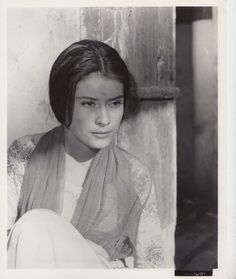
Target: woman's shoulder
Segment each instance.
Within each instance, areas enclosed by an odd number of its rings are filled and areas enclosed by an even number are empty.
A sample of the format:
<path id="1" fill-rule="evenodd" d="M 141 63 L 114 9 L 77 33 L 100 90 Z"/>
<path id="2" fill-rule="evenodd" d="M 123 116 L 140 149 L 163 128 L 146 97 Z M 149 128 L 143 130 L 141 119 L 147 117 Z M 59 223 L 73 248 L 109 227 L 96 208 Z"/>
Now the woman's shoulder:
<path id="1" fill-rule="evenodd" d="M 132 173 L 137 175 L 140 176 L 150 177 L 150 172 L 148 168 L 145 164 L 145 163 L 141 161 L 141 159 L 134 155 L 128 152 L 126 152 L 126 155 L 125 155 L 128 160 L 130 167 L 130 169 Z"/>
<path id="2" fill-rule="evenodd" d="M 9 177 L 21 176 L 24 174 L 25 168 L 25 167 L 31 156 L 31 155 L 43 133 L 39 133 L 41 134 L 27 135 L 19 138 L 13 141 L 13 142 L 8 149 L 8 157 L 7 168 Z"/>
<path id="3" fill-rule="evenodd" d="M 11 145 L 8 150 L 7 166 L 8 180 L 8 196 L 11 201 L 12 207 L 9 211 L 12 212 L 12 216 L 13 223 L 10 225 L 13 225 L 15 219 L 16 209 L 16 205 L 18 202 L 21 186 L 23 181 L 23 177 L 25 172 L 25 168 L 29 160 L 32 153 L 36 146 L 38 141 L 43 134 L 31 135 L 24 136 L 13 141 Z"/>
<path id="4" fill-rule="evenodd" d="M 8 149 L 8 156 L 19 160 L 20 161 L 24 161 L 29 159 L 31 154 L 36 146 L 43 133 L 38 133 L 40 134 L 27 135 L 14 140 Z"/>
<path id="5" fill-rule="evenodd" d="M 136 156 L 122 149 L 121 149 L 123 152 L 129 163 L 130 173 L 130 178 L 134 187 L 140 198 L 142 203 L 144 203 L 149 195 L 151 190 L 152 184 L 152 179 L 151 174 L 147 166 Z"/>

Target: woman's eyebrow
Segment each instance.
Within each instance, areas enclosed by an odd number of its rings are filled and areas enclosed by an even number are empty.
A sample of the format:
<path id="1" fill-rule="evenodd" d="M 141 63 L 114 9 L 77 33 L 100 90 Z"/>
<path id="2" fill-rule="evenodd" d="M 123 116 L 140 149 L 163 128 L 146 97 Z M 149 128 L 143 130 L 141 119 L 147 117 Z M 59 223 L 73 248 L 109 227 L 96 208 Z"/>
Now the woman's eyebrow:
<path id="1" fill-rule="evenodd" d="M 108 100 L 113 101 L 119 99 L 123 99 L 125 97 L 122 95 L 115 97 Z"/>
<path id="2" fill-rule="evenodd" d="M 77 99 L 83 99 L 95 101 L 98 100 L 96 98 L 87 96 L 80 96 L 82 97 L 77 97 Z M 113 98 L 107 99 L 110 101 L 114 101 L 115 100 L 124 98 L 124 96 L 123 95 L 119 95 L 119 96 Z"/>
<path id="3" fill-rule="evenodd" d="M 96 101 L 98 99 L 91 97 L 87 97 L 83 96 L 85 97 L 81 96 L 83 97 L 77 97 L 77 99 L 83 99 Z"/>

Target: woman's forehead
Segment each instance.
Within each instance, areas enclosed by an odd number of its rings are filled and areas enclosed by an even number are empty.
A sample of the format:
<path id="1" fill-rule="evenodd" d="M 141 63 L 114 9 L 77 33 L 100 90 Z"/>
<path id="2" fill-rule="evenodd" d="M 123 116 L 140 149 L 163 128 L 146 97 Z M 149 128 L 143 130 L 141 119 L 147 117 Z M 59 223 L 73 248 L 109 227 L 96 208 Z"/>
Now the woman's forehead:
<path id="1" fill-rule="evenodd" d="M 123 85 L 120 81 L 110 78 L 106 77 L 103 75 L 99 73 L 91 73 L 91 74 L 86 77 L 86 78 L 79 82 L 78 83 L 76 87 L 76 97 L 82 98 L 86 98 L 86 97 L 90 98 L 99 99 L 111 99 L 124 96 L 123 95 L 123 91 L 124 91 Z"/>

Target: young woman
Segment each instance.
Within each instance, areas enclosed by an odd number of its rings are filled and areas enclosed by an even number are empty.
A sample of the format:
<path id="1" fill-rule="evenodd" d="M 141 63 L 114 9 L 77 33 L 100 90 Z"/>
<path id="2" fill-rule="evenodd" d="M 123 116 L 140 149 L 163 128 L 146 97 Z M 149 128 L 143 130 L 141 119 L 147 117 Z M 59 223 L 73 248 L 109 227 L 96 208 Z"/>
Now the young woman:
<path id="1" fill-rule="evenodd" d="M 15 141 L 9 149 L 8 165 L 9 181 L 8 191 L 9 207 L 8 268 L 78 268 L 159 267 L 163 266 L 163 257 L 159 221 L 156 209 L 156 201 L 151 179 L 148 170 L 134 157 L 116 144 L 116 135 L 122 121 L 130 96 L 130 76 L 126 65 L 116 50 L 99 41 L 83 40 L 73 44 L 63 51 L 56 60 L 50 73 L 49 88 L 50 103 L 57 120 L 62 124 L 44 134 L 26 136 Z"/>

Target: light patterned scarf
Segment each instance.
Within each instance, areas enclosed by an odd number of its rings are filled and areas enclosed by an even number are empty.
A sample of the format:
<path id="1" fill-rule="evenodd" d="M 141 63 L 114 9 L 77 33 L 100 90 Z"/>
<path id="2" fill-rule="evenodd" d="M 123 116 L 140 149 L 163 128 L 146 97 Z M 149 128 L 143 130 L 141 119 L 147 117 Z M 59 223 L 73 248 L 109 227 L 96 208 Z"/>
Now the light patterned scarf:
<path id="1" fill-rule="evenodd" d="M 134 254 L 137 228 L 142 208 L 139 198 L 135 190 L 130 174 L 130 166 L 124 150 L 121 149 L 112 142 L 110 145 L 100 150 L 93 159 L 84 181 L 82 191 L 77 203 L 71 222 L 85 238 L 93 241 L 104 248 L 110 256 L 111 260 L 119 259 Z M 34 150 L 26 168 L 20 198 L 18 218 L 28 211 L 35 208 L 45 208 L 50 209 L 61 215 L 63 204 L 63 192 L 65 185 L 65 159 L 64 130 L 63 126 L 59 126 L 45 134 L 40 140 Z"/>

